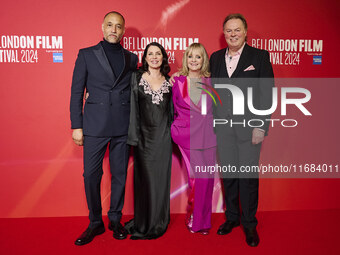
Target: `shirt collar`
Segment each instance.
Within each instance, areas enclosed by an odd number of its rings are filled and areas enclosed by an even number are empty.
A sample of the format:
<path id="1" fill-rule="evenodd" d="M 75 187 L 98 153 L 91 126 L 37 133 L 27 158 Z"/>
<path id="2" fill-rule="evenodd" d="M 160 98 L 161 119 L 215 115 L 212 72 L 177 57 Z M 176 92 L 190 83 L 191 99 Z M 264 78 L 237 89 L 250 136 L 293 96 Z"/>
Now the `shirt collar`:
<path id="1" fill-rule="evenodd" d="M 240 56 L 241 55 L 243 50 L 246 43 L 244 42 L 243 46 L 237 51 L 236 56 Z M 226 52 L 226 56 L 229 57 L 228 52 L 229 52 L 229 48 L 227 48 Z"/>

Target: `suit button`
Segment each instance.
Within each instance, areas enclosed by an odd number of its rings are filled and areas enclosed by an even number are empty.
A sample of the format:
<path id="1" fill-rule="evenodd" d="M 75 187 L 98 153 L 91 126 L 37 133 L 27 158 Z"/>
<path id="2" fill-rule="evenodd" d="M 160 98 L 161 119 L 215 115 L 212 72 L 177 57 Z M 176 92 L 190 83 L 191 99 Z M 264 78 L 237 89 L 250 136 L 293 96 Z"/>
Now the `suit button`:
<path id="1" fill-rule="evenodd" d="M 108 91 L 111 93 L 112 93 L 112 90 Z"/>

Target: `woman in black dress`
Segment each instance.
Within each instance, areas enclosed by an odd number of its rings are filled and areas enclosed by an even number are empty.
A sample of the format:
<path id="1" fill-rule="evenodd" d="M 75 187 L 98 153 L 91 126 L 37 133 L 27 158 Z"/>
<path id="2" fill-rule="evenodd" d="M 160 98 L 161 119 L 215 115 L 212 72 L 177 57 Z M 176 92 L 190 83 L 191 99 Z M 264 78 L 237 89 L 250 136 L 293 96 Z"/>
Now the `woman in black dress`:
<path id="1" fill-rule="evenodd" d="M 128 144 L 134 146 L 134 219 L 127 223 L 125 227 L 131 235 L 131 239 L 152 239 L 157 238 L 165 233 L 170 219 L 170 181 L 172 149 L 170 129 L 171 123 L 171 86 L 168 80 L 168 74 L 170 70 L 168 63 L 168 58 L 164 48 L 159 44 L 154 42 L 147 45 L 142 58 L 142 65 L 138 72 L 132 74 L 131 91 L 131 105 L 130 122 L 128 138 Z"/>

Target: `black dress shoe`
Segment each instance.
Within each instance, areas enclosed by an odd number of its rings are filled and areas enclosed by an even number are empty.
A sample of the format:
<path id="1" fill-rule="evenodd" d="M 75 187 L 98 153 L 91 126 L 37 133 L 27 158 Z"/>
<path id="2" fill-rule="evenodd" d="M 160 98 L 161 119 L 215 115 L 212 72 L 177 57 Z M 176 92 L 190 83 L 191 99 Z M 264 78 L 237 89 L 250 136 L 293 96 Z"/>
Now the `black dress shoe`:
<path id="1" fill-rule="evenodd" d="M 94 239 L 94 237 L 101 234 L 105 232 L 105 227 L 103 226 L 97 226 L 99 227 L 92 228 L 88 227 L 85 232 L 82 233 L 75 242 L 75 245 L 84 245 L 90 242 Z"/>
<path id="2" fill-rule="evenodd" d="M 228 221 L 228 220 L 220 226 L 217 232 L 217 234 L 221 235 L 225 235 L 231 232 L 233 228 L 239 226 L 240 224 L 239 222 L 233 221 Z"/>
<path id="3" fill-rule="evenodd" d="M 120 222 L 116 222 L 110 221 L 109 226 L 109 228 L 112 232 L 113 230 L 113 237 L 116 239 L 121 240 L 126 238 L 128 233 L 127 232 L 127 231 L 122 225 Z"/>
<path id="4" fill-rule="evenodd" d="M 260 240 L 259 239 L 258 232 L 257 234 L 256 228 L 244 228 L 244 230 L 246 237 L 246 241 L 248 245 L 252 247 L 256 247 L 259 243 Z"/>

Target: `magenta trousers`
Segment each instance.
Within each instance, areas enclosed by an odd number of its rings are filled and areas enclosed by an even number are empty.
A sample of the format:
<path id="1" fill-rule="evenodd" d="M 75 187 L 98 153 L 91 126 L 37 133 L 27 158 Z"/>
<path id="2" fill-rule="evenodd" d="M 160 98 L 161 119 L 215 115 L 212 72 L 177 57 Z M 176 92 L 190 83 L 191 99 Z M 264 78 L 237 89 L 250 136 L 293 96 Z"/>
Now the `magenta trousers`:
<path id="1" fill-rule="evenodd" d="M 205 149 L 186 149 L 179 146 L 181 152 L 186 165 L 187 170 L 188 174 L 189 186 L 191 189 L 191 193 L 188 200 L 188 212 L 189 216 L 193 214 L 192 230 L 196 232 L 197 231 L 211 228 L 212 200 L 213 191 L 214 183 L 214 176 L 207 173 L 195 173 L 195 166 L 204 166 L 215 165 L 216 161 L 216 147 Z"/>

